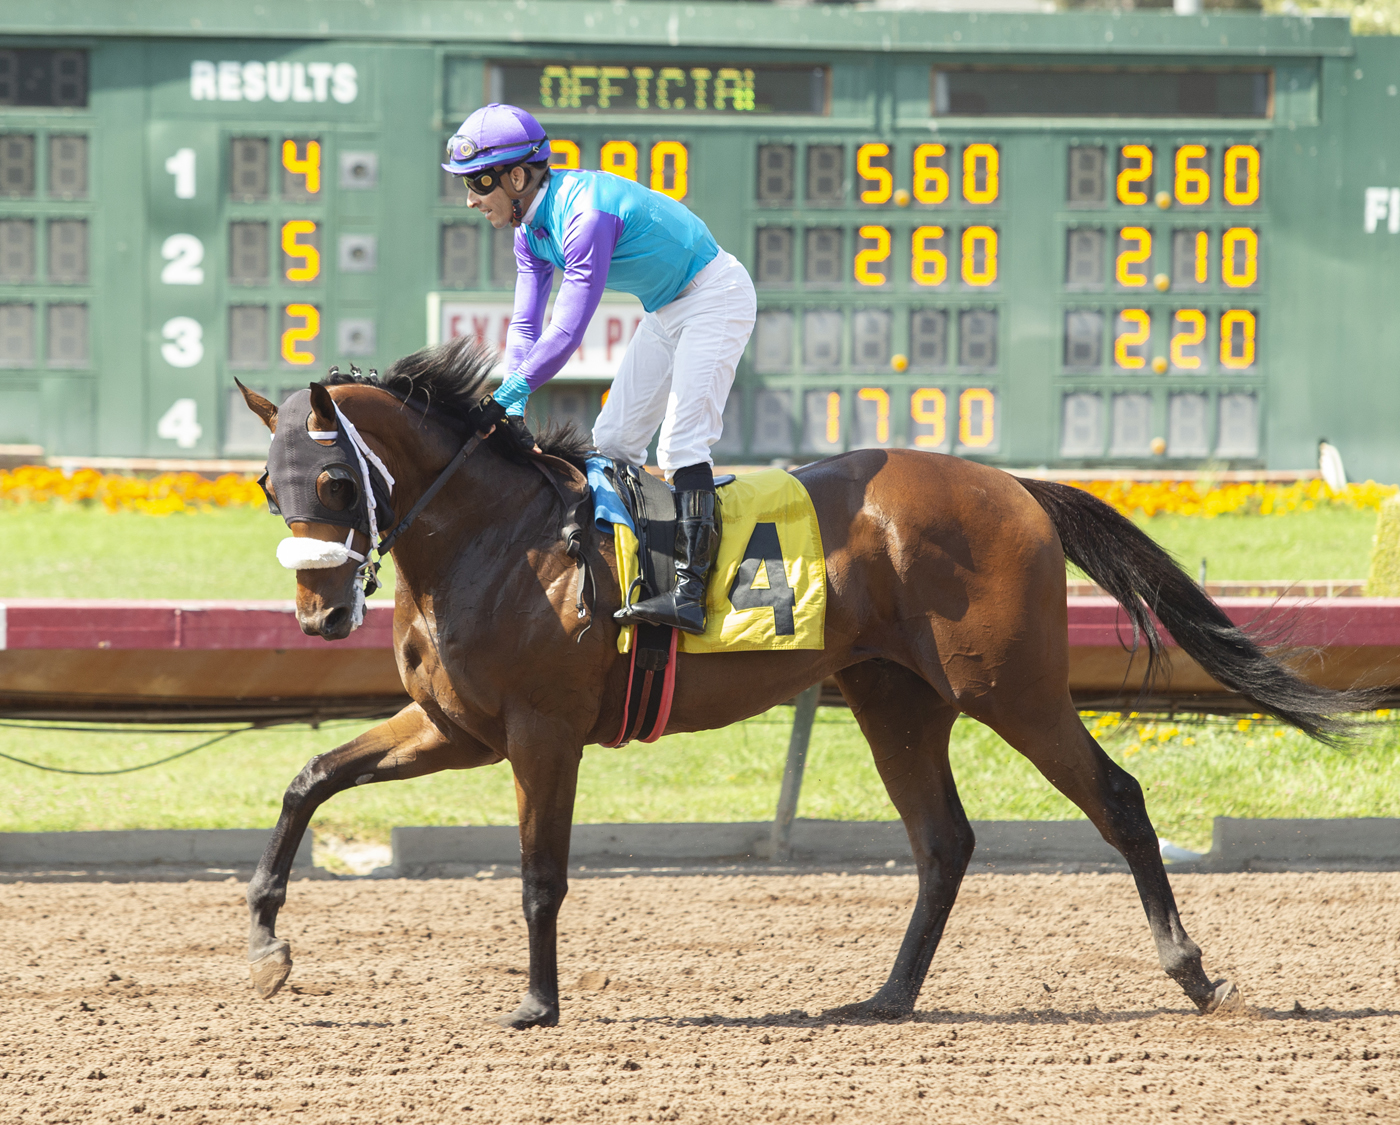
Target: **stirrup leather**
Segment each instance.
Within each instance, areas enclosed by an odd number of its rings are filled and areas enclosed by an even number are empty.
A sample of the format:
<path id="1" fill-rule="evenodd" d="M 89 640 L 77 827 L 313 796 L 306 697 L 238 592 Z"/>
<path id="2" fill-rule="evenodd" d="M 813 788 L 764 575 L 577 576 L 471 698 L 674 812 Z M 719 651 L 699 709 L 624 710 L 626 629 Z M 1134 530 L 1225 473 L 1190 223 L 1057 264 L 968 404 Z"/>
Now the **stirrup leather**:
<path id="1" fill-rule="evenodd" d="M 706 630 L 706 581 L 717 553 L 719 537 L 714 493 L 709 491 L 685 491 L 677 494 L 678 521 L 676 535 L 676 584 L 673 590 L 623 608 L 613 616 L 624 624 L 647 623 L 672 627 L 687 633 L 700 634 Z"/>

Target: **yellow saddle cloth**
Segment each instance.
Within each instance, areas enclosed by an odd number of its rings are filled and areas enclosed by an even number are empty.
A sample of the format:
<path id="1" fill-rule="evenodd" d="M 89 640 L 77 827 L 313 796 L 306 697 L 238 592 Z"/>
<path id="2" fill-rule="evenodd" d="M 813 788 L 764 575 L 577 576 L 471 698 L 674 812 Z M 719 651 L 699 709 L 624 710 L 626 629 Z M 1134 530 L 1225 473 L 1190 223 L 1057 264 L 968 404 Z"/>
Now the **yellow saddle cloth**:
<path id="1" fill-rule="evenodd" d="M 758 650 L 821 650 L 824 646 L 826 575 L 820 531 L 812 499 L 797 478 L 780 468 L 742 474 L 716 491 L 721 525 L 719 554 L 710 574 L 707 597 L 707 630 L 701 635 L 679 634 L 679 651 L 694 653 Z M 613 524 L 621 588 L 629 590 L 639 573 L 638 541 L 626 524 Z M 618 648 L 623 654 L 631 650 L 634 628 L 626 625 L 619 633 Z"/>

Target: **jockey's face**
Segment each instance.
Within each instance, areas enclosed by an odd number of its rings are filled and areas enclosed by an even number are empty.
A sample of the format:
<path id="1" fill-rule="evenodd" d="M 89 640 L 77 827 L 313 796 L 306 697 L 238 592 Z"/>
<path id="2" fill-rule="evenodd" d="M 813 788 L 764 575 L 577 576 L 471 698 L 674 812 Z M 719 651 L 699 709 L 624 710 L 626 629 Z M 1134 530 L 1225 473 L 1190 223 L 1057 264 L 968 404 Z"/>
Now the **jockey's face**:
<path id="1" fill-rule="evenodd" d="M 527 169 L 518 166 L 509 170 L 501 179 L 497 188 L 483 195 L 468 187 L 468 205 L 481 212 L 494 229 L 501 229 L 512 225 L 512 201 L 520 198 L 523 209 L 528 207 L 533 191 L 527 191 L 531 184 L 531 175 Z"/>

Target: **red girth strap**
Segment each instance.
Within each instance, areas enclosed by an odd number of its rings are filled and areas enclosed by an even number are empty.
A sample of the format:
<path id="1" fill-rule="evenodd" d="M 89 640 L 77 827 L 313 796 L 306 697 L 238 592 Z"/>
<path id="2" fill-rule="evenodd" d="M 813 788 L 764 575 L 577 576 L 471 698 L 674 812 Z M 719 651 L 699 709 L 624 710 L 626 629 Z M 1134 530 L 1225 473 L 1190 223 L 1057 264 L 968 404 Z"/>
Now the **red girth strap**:
<path id="1" fill-rule="evenodd" d="M 637 669 L 637 654 L 640 647 L 635 636 L 630 656 L 629 673 L 623 701 L 623 714 L 618 736 L 612 741 L 601 744 L 607 748 L 617 747 L 637 738 L 644 742 L 654 742 L 665 732 L 673 700 L 677 660 L 678 631 L 671 628 L 666 666 L 662 672 Z"/>

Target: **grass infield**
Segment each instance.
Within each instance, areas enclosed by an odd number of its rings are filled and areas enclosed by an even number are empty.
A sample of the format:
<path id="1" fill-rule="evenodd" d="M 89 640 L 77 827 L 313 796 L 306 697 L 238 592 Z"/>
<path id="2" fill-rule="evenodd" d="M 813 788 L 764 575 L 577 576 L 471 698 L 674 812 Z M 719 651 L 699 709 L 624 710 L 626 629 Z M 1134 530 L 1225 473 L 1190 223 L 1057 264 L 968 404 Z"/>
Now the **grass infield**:
<path id="1" fill-rule="evenodd" d="M 1335 752 L 1271 724 L 1217 720 L 1165 724 L 1094 714 L 1086 718 L 1105 748 L 1140 779 L 1159 833 L 1184 847 L 1206 848 L 1213 816 L 1286 817 L 1400 816 L 1400 735 L 1382 718 L 1354 748 Z M 275 543 L 287 533 L 281 521 L 260 510 L 234 508 L 164 517 L 61 505 L 0 506 L 0 531 L 11 549 L 0 556 L 0 594 L 12 597 L 291 598 L 294 580 L 274 560 Z M 245 732 L 170 765 L 116 778 L 70 778 L 0 761 L 0 831 L 265 826 L 274 823 L 284 787 L 310 757 L 346 741 L 368 724 L 337 723 Z M 581 822 L 767 820 L 774 811 L 793 711 L 778 709 L 725 730 L 667 738 L 651 746 L 588 751 L 583 762 L 576 819 Z M 1364 578 L 1376 519 L 1373 512 L 1323 508 L 1284 516 L 1157 517 L 1140 523 L 1194 574 L 1203 556 L 1211 579 Z M 362 788 L 342 794 L 323 807 L 312 826 L 344 837 L 383 842 L 394 825 L 514 823 L 516 805 L 508 767 L 503 766 Z M 973 819 L 1063 819 L 1080 815 L 1018 754 L 978 723 L 962 719 L 954 730 L 953 765 L 965 806 Z M 843 709 L 823 709 L 818 716 L 799 816 L 884 820 L 894 815 L 854 721 Z M 164 756 L 202 740 L 197 733 L 81 733 L 0 727 L 0 752 L 52 765 L 88 769 L 120 768 Z"/>
<path id="2" fill-rule="evenodd" d="M 1368 722 L 1365 737 L 1346 750 L 1330 750 L 1275 724 L 1244 720 L 1161 723 L 1099 714 L 1085 717 L 1106 750 L 1140 780 L 1158 833 L 1182 846 L 1206 850 L 1214 816 L 1305 817 L 1400 816 L 1400 734 L 1386 716 Z M 166 766 L 114 778 L 84 778 L 45 773 L 0 760 L 0 831 L 269 826 L 275 822 L 284 788 L 310 757 L 348 740 L 369 724 L 337 721 L 315 730 L 293 727 L 248 731 Z M 720 731 L 666 737 L 655 744 L 584 752 L 576 813 L 577 822 L 765 821 L 774 813 L 792 718 L 792 707 L 782 707 Z M 390 828 L 401 825 L 513 824 L 517 813 L 509 766 L 501 765 L 356 788 L 332 798 L 313 819 L 313 828 L 350 839 L 387 842 Z M 1081 815 L 1029 763 L 984 726 L 963 718 L 954 729 L 953 770 L 968 814 L 972 819 L 1073 819 Z M 895 818 L 859 729 L 845 709 L 822 708 L 815 723 L 799 816 L 860 820 Z M 208 738 L 194 733 L 78 733 L 0 727 L 0 751 L 51 766 L 108 770 L 157 759 Z"/>
<path id="3" fill-rule="evenodd" d="M 295 578 L 275 559 L 276 544 L 290 533 L 281 519 L 262 509 L 232 507 L 163 516 L 65 504 L 0 505 L 0 538 L 10 548 L 0 555 L 0 596 L 157 599 L 292 599 L 295 595 Z M 393 561 L 386 561 L 380 575 L 385 585 L 375 597 L 393 597 Z"/>
<path id="4" fill-rule="evenodd" d="M 288 599 L 294 596 L 294 578 L 275 561 L 276 543 L 288 533 L 282 521 L 261 509 L 233 508 L 158 516 L 60 504 L 0 505 L 0 538 L 10 548 L 0 554 L 0 597 L 51 597 Z M 1207 559 L 1209 578 L 1217 580 L 1288 579 L 1365 579 L 1376 520 L 1375 512 L 1340 508 L 1324 508 L 1281 516 L 1223 516 L 1211 519 L 1165 514 L 1138 522 L 1196 577 L 1201 558 Z M 392 562 L 381 572 L 386 584 L 378 597 L 392 597 Z"/>

